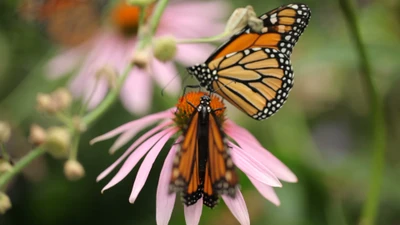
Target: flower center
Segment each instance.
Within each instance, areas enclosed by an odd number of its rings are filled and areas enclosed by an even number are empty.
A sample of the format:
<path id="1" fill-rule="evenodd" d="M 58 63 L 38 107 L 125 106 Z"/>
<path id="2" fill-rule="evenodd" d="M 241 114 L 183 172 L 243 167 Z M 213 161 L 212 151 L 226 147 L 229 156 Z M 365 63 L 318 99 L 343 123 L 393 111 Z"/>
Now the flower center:
<path id="1" fill-rule="evenodd" d="M 140 7 L 128 5 L 125 1 L 122 1 L 116 5 L 112 12 L 111 17 L 113 23 L 118 29 L 121 33 L 127 36 L 133 35 L 137 33 L 139 24 Z M 147 8 L 145 14 L 145 21 L 151 14 L 153 9 L 153 5 L 152 5 L 148 7 Z"/>
<path id="2" fill-rule="evenodd" d="M 194 112 L 197 111 L 197 107 L 201 104 L 200 102 L 201 98 L 205 95 L 210 96 L 210 106 L 212 111 L 216 116 L 218 121 L 221 125 L 224 121 L 225 106 L 221 98 L 220 98 L 215 95 L 209 95 L 208 93 L 199 91 L 200 92 L 190 92 L 181 97 L 176 105 L 177 109 L 174 121 L 176 122 L 177 126 L 183 128 L 187 127 Z"/>

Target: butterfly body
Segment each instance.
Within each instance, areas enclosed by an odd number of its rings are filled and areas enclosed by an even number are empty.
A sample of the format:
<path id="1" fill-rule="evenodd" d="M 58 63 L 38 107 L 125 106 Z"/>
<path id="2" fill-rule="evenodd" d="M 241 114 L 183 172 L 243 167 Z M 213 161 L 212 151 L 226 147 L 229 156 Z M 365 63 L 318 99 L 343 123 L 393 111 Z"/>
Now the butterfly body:
<path id="1" fill-rule="evenodd" d="M 248 25 L 219 47 L 203 64 L 199 64 L 187 68 L 188 73 L 193 76 L 200 82 L 200 86 L 205 87 L 208 91 L 217 93 L 239 109 L 255 119 L 260 120 L 270 117 L 280 109 L 286 100 L 293 85 L 294 74 L 290 59 L 293 48 L 306 27 L 310 18 L 311 12 L 307 5 L 301 4 L 289 4 L 278 8 L 264 14 L 259 17 L 263 22 L 263 27 L 260 33 L 253 31 Z"/>
<path id="2" fill-rule="evenodd" d="M 210 104 L 211 98 L 206 95 L 201 97 L 200 103 L 195 109 L 191 117 L 189 125 L 183 135 L 184 137 L 174 163 L 170 186 L 170 191 L 182 192 L 182 200 L 185 205 L 189 206 L 194 204 L 201 198 L 203 198 L 203 204 L 212 208 L 218 203 L 219 195 L 224 194 L 234 197 L 236 192 L 237 184 L 237 176 L 234 170 L 234 166 L 229 154 L 229 149 L 225 141 L 225 135 L 222 130 L 215 112 L 216 109 L 211 108 Z"/>

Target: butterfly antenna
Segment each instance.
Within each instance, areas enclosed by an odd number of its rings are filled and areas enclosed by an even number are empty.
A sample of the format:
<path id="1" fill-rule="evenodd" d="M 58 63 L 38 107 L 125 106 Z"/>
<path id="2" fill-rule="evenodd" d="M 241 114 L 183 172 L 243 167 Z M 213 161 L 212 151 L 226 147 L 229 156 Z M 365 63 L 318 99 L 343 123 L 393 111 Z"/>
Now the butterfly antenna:
<path id="1" fill-rule="evenodd" d="M 176 74 L 175 75 L 166 85 L 165 85 L 161 91 L 161 96 L 164 96 L 165 89 L 172 83 L 172 81 L 176 79 L 179 75 L 178 73 Z M 185 79 L 186 81 L 187 76 L 185 77 L 184 78 L 182 82 L 182 84 Z"/>

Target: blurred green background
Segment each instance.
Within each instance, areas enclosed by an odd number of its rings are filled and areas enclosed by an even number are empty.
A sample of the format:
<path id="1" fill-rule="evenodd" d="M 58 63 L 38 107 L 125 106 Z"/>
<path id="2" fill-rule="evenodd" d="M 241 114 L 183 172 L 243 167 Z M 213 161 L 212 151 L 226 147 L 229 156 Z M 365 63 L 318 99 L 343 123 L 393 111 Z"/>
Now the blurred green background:
<path id="1" fill-rule="evenodd" d="M 310 23 L 297 45 L 292 56 L 292 61 L 296 76 L 295 86 L 287 103 L 274 117 L 262 122 L 257 122 L 241 114 L 235 114 L 235 121 L 247 128 L 261 141 L 264 146 L 288 166 L 298 176 L 299 182 L 295 184 L 284 183 L 282 188 L 276 188 L 281 204 L 278 208 L 261 197 L 245 176 L 241 176 L 241 185 L 249 211 L 252 224 L 305 225 L 324 225 L 357 224 L 368 187 L 371 164 L 371 136 L 368 106 L 359 71 L 359 63 L 355 48 L 337 1 L 303 0 L 313 10 Z M 134 118 L 118 103 L 83 136 L 79 149 L 79 158 L 86 170 L 85 178 L 76 182 L 67 181 L 63 174 L 63 163 L 46 156 L 35 161 L 11 183 L 7 192 L 14 207 L 5 215 L 0 216 L 0 225 L 25 225 L 116 224 L 120 225 L 137 224 L 155 224 L 155 196 L 158 178 L 166 151 L 161 152 L 147 182 L 135 203 L 129 204 L 128 199 L 137 168 L 119 184 L 101 195 L 100 191 L 107 181 L 95 182 L 96 176 L 120 155 L 109 156 L 108 152 L 113 140 L 91 146 L 87 143 L 90 139 Z M 35 111 L 35 97 L 37 92 L 48 92 L 65 83 L 66 79 L 50 81 L 45 78 L 42 68 L 44 63 L 61 47 L 47 38 L 41 24 L 30 23 L 23 19 L 18 12 L 19 2 L 12 0 L 1 0 L 0 8 L 0 119 L 9 121 L 13 127 L 12 139 L 6 146 L 12 156 L 17 160 L 31 149 L 26 139 L 30 125 L 34 122 L 46 126 L 55 122 Z M 367 52 L 372 64 L 374 79 L 384 100 L 388 145 L 379 213 L 377 224 L 386 225 L 396 225 L 400 224 L 400 135 L 400 75 L 400 2 L 395 0 L 359 0 L 355 2 L 362 36 L 367 48 Z M 204 208 L 200 224 L 239 224 L 221 200 L 221 205 L 212 210 Z M 228 0 L 233 8 L 252 4 L 258 14 L 292 2 L 271 0 Z M 177 100 L 161 96 L 159 88 L 154 91 L 153 113 L 171 107 Z M 169 224 L 184 224 L 183 208 L 178 200 Z M 186 74 L 181 66 L 181 74 Z"/>

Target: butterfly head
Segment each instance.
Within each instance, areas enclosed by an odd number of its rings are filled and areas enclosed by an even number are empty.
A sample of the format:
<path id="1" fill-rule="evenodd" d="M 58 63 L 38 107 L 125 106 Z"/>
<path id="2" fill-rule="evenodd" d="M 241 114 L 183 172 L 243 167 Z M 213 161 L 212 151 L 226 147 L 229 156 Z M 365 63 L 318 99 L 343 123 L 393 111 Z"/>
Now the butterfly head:
<path id="1" fill-rule="evenodd" d="M 217 72 L 215 70 L 215 72 L 210 70 L 206 64 L 197 64 L 193 66 L 187 68 L 188 73 L 193 76 L 199 81 L 201 86 L 206 88 L 209 91 L 213 91 L 212 88 L 211 84 L 213 80 L 214 76 L 215 77 L 213 73 Z"/>

